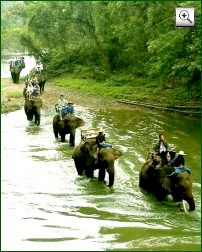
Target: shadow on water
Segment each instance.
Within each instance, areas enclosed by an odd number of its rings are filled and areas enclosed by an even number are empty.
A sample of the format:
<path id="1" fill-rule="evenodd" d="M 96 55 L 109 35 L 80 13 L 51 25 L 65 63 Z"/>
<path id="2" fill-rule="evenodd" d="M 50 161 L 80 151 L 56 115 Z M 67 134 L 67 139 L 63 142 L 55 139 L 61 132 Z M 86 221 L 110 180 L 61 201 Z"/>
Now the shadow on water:
<path id="1" fill-rule="evenodd" d="M 200 245 L 200 227 L 201 201 L 200 192 L 201 188 L 200 181 L 200 150 L 200 122 L 194 120 L 135 110 L 114 110 L 109 108 L 101 110 L 92 110 L 78 106 L 76 113 L 86 121 L 86 127 L 103 127 L 106 132 L 107 141 L 111 143 L 122 151 L 123 155 L 120 159 L 115 161 L 115 182 L 112 189 L 97 181 L 98 173 L 96 169 L 94 178 L 87 178 L 83 176 L 78 176 L 72 156 L 75 147 L 69 147 L 69 135 L 66 136 L 66 141 L 62 144 L 59 138 L 55 140 L 52 127 L 53 110 L 42 110 L 41 126 L 37 126 L 27 121 L 23 110 L 10 113 L 2 116 L 2 151 L 3 155 L 2 164 L 2 198 L 3 202 L 2 215 L 2 230 L 4 234 L 2 243 L 5 250 L 33 250 L 77 250 L 154 250 L 158 251 L 197 250 Z M 139 171 L 147 156 L 148 147 L 157 140 L 159 132 L 163 132 L 168 140 L 175 145 L 178 150 L 182 149 L 189 154 L 186 157 L 187 165 L 192 167 L 193 191 L 196 203 L 196 211 L 191 213 L 183 213 L 179 211 L 179 207 L 169 198 L 163 202 L 159 202 L 151 195 L 142 191 L 139 187 Z M 80 132 L 77 128 L 76 135 L 76 146 L 80 141 Z M 108 173 L 105 178 L 108 184 Z"/>

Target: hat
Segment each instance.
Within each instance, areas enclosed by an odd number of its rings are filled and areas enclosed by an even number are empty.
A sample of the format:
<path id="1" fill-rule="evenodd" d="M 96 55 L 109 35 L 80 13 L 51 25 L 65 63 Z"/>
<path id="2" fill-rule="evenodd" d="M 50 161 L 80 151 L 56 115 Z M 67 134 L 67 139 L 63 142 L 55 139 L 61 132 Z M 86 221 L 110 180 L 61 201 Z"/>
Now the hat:
<path id="1" fill-rule="evenodd" d="M 103 132 L 105 131 L 101 128 L 99 128 L 98 132 Z"/>
<path id="2" fill-rule="evenodd" d="M 180 150 L 178 154 L 181 155 L 187 155 L 184 153 L 185 152 L 181 150 L 181 152 Z"/>

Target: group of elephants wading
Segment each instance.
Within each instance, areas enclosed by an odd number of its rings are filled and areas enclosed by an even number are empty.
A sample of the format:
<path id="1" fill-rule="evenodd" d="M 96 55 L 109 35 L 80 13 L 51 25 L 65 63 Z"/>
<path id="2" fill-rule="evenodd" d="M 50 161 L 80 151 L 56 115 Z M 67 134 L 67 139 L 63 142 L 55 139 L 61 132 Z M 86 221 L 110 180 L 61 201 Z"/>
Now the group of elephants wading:
<path id="1" fill-rule="evenodd" d="M 174 172 L 175 168 L 172 168 L 159 156 L 151 154 L 141 168 L 139 174 L 139 187 L 144 190 L 155 195 L 158 201 L 164 201 L 168 195 L 172 196 L 174 202 L 181 202 L 186 201 L 189 206 L 189 211 L 195 211 L 195 203 L 192 191 L 192 182 L 189 171 L 183 170 L 177 173 Z M 81 140 L 80 144 L 74 148 L 72 156 L 78 175 L 80 176 L 84 174 L 88 177 L 94 177 L 94 170 L 98 170 L 98 181 L 103 182 L 109 187 L 113 186 L 115 178 L 115 160 L 119 159 L 122 155 L 121 151 L 115 148 L 104 148 L 98 149 L 95 138 Z M 61 142 L 65 142 L 65 136 L 69 134 L 69 141 L 70 147 L 75 147 L 75 139 L 76 129 L 85 125 L 84 120 L 74 115 L 67 115 L 61 120 L 58 114 L 53 117 L 53 131 L 55 138 L 61 137 Z M 32 120 L 35 115 L 35 122 L 38 126 L 40 123 L 40 111 L 42 103 L 40 99 L 35 101 L 30 101 L 26 100 L 25 105 L 25 111 L 28 120 Z M 105 178 L 106 174 L 108 174 L 109 183 L 106 183 Z"/>

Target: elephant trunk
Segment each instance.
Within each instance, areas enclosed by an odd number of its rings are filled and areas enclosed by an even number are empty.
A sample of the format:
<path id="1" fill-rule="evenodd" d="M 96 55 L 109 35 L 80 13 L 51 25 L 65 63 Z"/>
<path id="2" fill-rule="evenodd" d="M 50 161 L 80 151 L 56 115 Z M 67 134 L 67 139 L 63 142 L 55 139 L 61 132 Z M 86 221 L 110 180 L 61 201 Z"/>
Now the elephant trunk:
<path id="1" fill-rule="evenodd" d="M 194 211 L 195 209 L 195 202 L 193 196 L 191 197 L 185 197 L 184 200 L 186 200 L 189 205 L 189 211 Z"/>
<path id="2" fill-rule="evenodd" d="M 111 173 L 110 171 L 109 176 L 109 186 L 108 184 L 109 187 L 113 186 L 114 182 L 114 173 Z"/>

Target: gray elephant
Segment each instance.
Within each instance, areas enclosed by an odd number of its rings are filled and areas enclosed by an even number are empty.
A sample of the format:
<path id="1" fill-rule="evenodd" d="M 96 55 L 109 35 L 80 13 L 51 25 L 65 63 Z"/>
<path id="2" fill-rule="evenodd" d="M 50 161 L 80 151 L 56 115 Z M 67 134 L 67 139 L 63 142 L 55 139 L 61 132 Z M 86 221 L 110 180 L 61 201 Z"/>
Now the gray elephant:
<path id="1" fill-rule="evenodd" d="M 182 202 L 184 199 L 189 205 L 189 211 L 195 211 L 195 203 L 194 198 L 192 192 L 192 181 L 189 173 L 190 173 L 188 169 L 184 169 L 180 168 L 177 171 L 176 168 L 169 167 L 168 165 L 162 165 L 162 161 L 159 156 L 155 156 L 155 157 L 148 159 L 144 164 L 141 169 L 139 173 L 139 187 L 143 189 L 156 195 L 157 199 L 160 201 L 165 200 L 167 195 L 172 195 L 174 202 Z"/>
<path id="2" fill-rule="evenodd" d="M 14 83 L 18 83 L 19 81 L 20 74 L 23 68 L 25 68 L 25 66 L 24 57 L 22 57 L 18 59 L 12 59 L 10 62 L 10 69 L 11 75 L 13 82 Z"/>
<path id="3" fill-rule="evenodd" d="M 42 100 L 39 98 L 35 98 L 30 100 L 27 98 L 25 99 L 24 110 L 27 117 L 27 120 L 32 121 L 35 116 L 35 123 L 37 126 L 40 125 L 41 111 L 42 104 Z"/>
<path id="4" fill-rule="evenodd" d="M 94 173 L 94 170 L 99 169 L 98 178 L 99 181 L 104 181 L 106 173 L 106 170 L 109 175 L 109 182 L 108 186 L 110 187 L 113 186 L 115 173 L 114 164 L 115 160 L 119 158 L 122 154 L 119 150 L 112 148 L 102 148 L 97 151 L 97 146 L 96 142 L 93 138 L 92 140 L 87 140 L 83 141 L 76 147 L 72 156 L 73 159 L 78 173 L 78 175 L 82 175 L 84 171 L 87 177 L 93 177 Z"/>
<path id="5" fill-rule="evenodd" d="M 61 121 L 59 115 L 55 115 L 53 119 L 53 131 L 56 139 L 57 137 L 58 139 L 58 133 L 61 137 L 61 142 L 64 142 L 65 140 L 65 136 L 66 134 L 70 134 L 70 146 L 75 146 L 75 140 L 76 128 L 80 127 L 85 125 L 85 124 L 84 120 L 73 115 L 66 115 L 64 119 L 62 120 Z"/>

